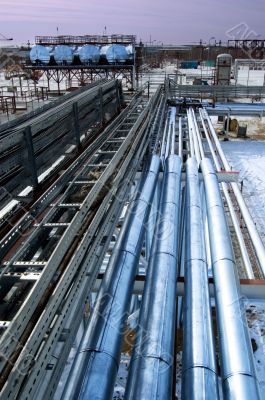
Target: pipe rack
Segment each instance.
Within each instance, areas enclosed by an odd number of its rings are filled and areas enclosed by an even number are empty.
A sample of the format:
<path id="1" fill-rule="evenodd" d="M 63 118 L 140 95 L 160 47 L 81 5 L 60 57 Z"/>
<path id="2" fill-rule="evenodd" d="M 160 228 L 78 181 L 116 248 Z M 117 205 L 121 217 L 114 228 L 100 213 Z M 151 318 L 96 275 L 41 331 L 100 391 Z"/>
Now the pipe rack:
<path id="1" fill-rule="evenodd" d="M 176 310 L 176 286 L 178 251 L 179 220 L 181 177 L 181 159 L 172 153 L 173 150 L 171 146 L 171 154 L 166 158 L 164 176 L 159 209 L 151 252 L 148 265 L 146 282 L 140 312 L 136 342 L 132 357 L 125 397 L 127 399 L 146 398 L 144 399 L 171 398 L 173 378 L 174 346 Z"/>
<path id="2" fill-rule="evenodd" d="M 242 293 L 251 293 L 260 298 L 265 281 L 239 280 L 230 232 L 226 220 L 225 199 L 237 237 L 247 278 L 254 278 L 253 268 L 228 188 L 233 188 L 262 268 L 265 254 L 261 241 L 254 242 L 258 234 L 249 218 L 249 212 L 237 192 L 236 174 L 231 171 L 208 115 L 199 102 L 173 107 L 167 87 L 160 86 L 149 101 L 143 89 L 132 97 L 129 105 L 103 130 L 102 106 L 110 101 L 116 112 L 123 96 L 115 81 L 108 81 L 79 92 L 82 126 L 80 140 L 86 131 L 91 140 L 71 162 L 64 164 L 65 170 L 30 204 L 21 217 L 0 240 L 0 397 L 4 400 L 36 400 L 101 398 L 111 400 L 119 367 L 126 322 L 129 314 L 133 312 L 136 328 L 125 394 L 125 399 L 170 399 L 175 397 L 176 349 L 180 345 L 183 352 L 182 381 L 182 400 L 219 399 L 219 395 L 226 400 L 261 399 L 245 315 Z M 35 146 L 51 138 L 53 119 L 47 124 L 40 112 L 32 116 L 33 137 L 27 143 L 28 157 L 35 157 Z M 45 116 L 58 114 L 67 119 L 79 115 L 72 103 L 78 99 L 71 95 L 57 104 L 54 114 L 51 109 L 43 109 Z M 21 126 L 9 125 L 12 130 L 0 133 L 0 138 L 8 147 L 13 139 L 17 141 L 29 123 L 28 119 L 20 121 Z M 91 133 L 86 115 L 87 101 L 94 110 L 96 134 Z M 218 339 L 214 335 L 212 313 L 212 307 L 216 308 Z M 220 361 L 223 386 L 219 387 L 217 365 Z M 72 133 L 81 128 L 76 118 Z M 64 163 L 60 163 L 53 169 L 58 173 Z M 184 333 L 183 343 L 178 336 L 181 328 Z M 71 368 L 66 365 L 75 352 Z M 24 200 L 30 197 L 26 192 Z M 205 158 L 208 153 L 212 160 Z"/>
<path id="3" fill-rule="evenodd" d="M 68 399 L 107 398 L 111 400 L 119 363 L 125 320 L 128 314 L 134 280 L 139 262 L 146 225 L 152 202 L 160 167 L 160 158 L 153 154 L 150 166 L 136 195 L 130 203 L 127 212 L 127 216 L 113 252 L 93 309 L 88 326 L 81 343 L 63 397 Z M 102 368 L 106 373 L 101 376 Z"/>
<path id="4" fill-rule="evenodd" d="M 265 247 L 258 232 L 251 215 L 246 205 L 237 183 L 231 183 L 231 186 L 234 193 L 237 201 L 244 220 L 246 224 L 250 237 L 258 259 L 260 268 L 265 277 Z M 217 149 L 219 155 L 226 171 L 230 171 L 231 169 L 227 160 L 220 144 L 217 136 L 210 119 L 205 110 L 204 114 L 209 125 L 213 140 Z"/>
<path id="5" fill-rule="evenodd" d="M 88 284 L 82 293 L 86 297 L 96 278 L 101 259 L 100 248 L 104 251 L 109 242 L 102 242 L 104 238 L 110 240 L 118 210 L 126 199 L 125 189 L 132 184 L 133 177 L 146 150 L 150 135 L 149 123 L 152 119 L 151 111 L 161 95 L 161 89 L 148 104 L 143 97 L 136 97 L 132 104 L 106 131 L 98 140 L 97 144 L 93 143 L 41 198 L 29 213 L 25 215 L 1 243 L 2 258 L 1 271 L 1 285 L 7 291 L 15 284 L 24 285 L 26 297 L 22 302 L 20 308 L 14 310 L 10 321 L 6 320 L 1 338 L 1 347 L 4 351 L 0 364 L 1 371 L 2 399 L 12 393 L 13 399 L 21 392 L 25 398 L 36 391 L 44 370 L 43 363 L 48 360 L 69 315 L 76 303 L 72 300 L 80 295 L 79 290 L 87 273 L 90 278 Z M 29 377 L 24 383 L 24 374 L 20 373 L 22 367 Z M 24 238 L 23 244 L 18 248 L 16 243 L 20 243 L 22 234 Z M 33 357 L 35 366 L 31 371 L 31 361 Z M 6 362 L 11 356 L 13 360 L 12 365 Z M 50 387 L 51 395 L 55 389 Z M 56 375 L 60 372 L 55 368 Z M 45 341 L 47 330 L 49 334 Z"/>
<path id="6" fill-rule="evenodd" d="M 225 399 L 241 400 L 244 399 L 261 399 L 256 378 L 252 349 L 248 331 L 244 308 L 244 303 L 240 292 L 233 252 L 226 220 L 218 182 L 211 160 L 204 158 L 201 163 L 205 186 L 205 191 L 207 207 L 213 273 L 215 284 L 215 294 L 221 358 L 223 389 Z"/>

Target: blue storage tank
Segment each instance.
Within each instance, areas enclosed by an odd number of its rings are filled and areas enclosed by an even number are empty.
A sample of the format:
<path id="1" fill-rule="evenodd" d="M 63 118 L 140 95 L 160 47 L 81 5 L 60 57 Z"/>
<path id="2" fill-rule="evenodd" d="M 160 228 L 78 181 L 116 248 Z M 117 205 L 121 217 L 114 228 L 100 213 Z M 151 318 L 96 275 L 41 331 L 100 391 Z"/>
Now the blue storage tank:
<path id="1" fill-rule="evenodd" d="M 130 61 L 134 60 L 134 49 L 132 45 L 127 45 L 126 47 L 126 51 L 128 56 L 128 60 L 132 60 Z"/>
<path id="2" fill-rule="evenodd" d="M 54 56 L 54 52 L 55 48 L 54 46 L 48 46 L 50 47 L 46 47 L 49 52 L 50 56 Z"/>
<path id="3" fill-rule="evenodd" d="M 71 64 L 73 61 L 73 49 L 69 46 L 63 45 L 59 45 L 55 47 L 54 54 L 54 58 L 57 64 Z"/>
<path id="4" fill-rule="evenodd" d="M 100 56 L 100 48 L 94 45 L 85 45 L 81 47 L 78 52 L 79 56 L 81 62 L 85 64 L 96 64 L 99 62 Z"/>
<path id="5" fill-rule="evenodd" d="M 73 52 L 73 56 L 79 56 L 79 53 L 80 47 L 76 46 L 71 46 L 71 48 Z"/>
<path id="6" fill-rule="evenodd" d="M 100 49 L 100 57 L 102 62 L 105 63 L 107 62 L 106 55 L 108 48 L 109 50 L 110 45 L 103 45 L 105 46 L 101 46 Z"/>
<path id="7" fill-rule="evenodd" d="M 126 50 L 125 46 L 118 44 L 112 44 L 114 45 L 110 45 L 106 51 L 106 56 L 107 60 L 110 64 L 114 64 L 125 63 L 128 59 L 128 54 Z"/>
<path id="8" fill-rule="evenodd" d="M 50 53 L 49 49 L 44 46 L 38 45 L 37 45 L 33 47 L 30 52 L 30 59 L 33 64 L 42 64 L 46 65 L 49 64 L 50 60 Z"/>

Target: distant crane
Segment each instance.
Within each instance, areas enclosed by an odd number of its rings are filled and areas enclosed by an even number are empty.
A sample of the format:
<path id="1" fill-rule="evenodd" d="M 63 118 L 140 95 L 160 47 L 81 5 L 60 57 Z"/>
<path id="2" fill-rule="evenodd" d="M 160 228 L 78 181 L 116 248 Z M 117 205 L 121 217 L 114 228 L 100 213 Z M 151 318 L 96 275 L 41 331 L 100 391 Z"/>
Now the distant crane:
<path id="1" fill-rule="evenodd" d="M 0 41 L 11 41 L 14 39 L 12 38 L 8 38 L 4 36 L 4 35 L 0 33 Z"/>

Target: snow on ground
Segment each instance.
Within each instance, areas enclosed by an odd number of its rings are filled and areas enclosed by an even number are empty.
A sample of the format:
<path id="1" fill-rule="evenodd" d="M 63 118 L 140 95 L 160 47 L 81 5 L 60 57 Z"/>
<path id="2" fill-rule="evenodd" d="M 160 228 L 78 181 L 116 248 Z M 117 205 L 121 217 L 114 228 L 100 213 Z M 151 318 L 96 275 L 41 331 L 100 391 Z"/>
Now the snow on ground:
<path id="1" fill-rule="evenodd" d="M 240 173 L 239 181 L 243 180 L 243 195 L 253 219 L 262 238 L 265 244 L 265 141 L 241 140 L 231 140 L 227 142 L 222 142 L 222 146 L 231 166 Z M 265 302 L 252 302 L 248 300 L 246 306 L 246 312 L 249 330 L 253 351 L 258 380 L 260 384 L 261 394 L 261 398 L 265 399 Z"/>
<path id="2" fill-rule="evenodd" d="M 237 140 L 231 140 L 226 142 L 222 142 L 222 146 L 230 164 L 234 170 L 239 171 L 240 175 L 239 180 L 243 182 L 243 195 L 255 223 L 265 243 L 265 141 Z"/>
<path id="3" fill-rule="evenodd" d="M 256 70 L 242 69 L 238 71 L 237 85 L 252 86 L 264 86 L 265 72 L 264 70 Z"/>
<path id="4" fill-rule="evenodd" d="M 261 393 L 261 398 L 265 400 L 265 302 L 254 302 L 248 301 L 245 306 L 246 306 L 246 311 L 248 324 L 254 355 L 255 364 L 256 368 L 257 378 L 259 382 Z"/>
<path id="5" fill-rule="evenodd" d="M 243 180 L 243 195 L 255 223 L 265 243 L 265 141 L 243 140 L 231 140 L 227 142 L 222 142 L 222 146 L 231 166 L 240 173 L 239 181 Z M 252 344 L 258 380 L 262 391 L 261 398 L 265 399 L 265 302 L 252 302 L 249 300 L 246 305 L 246 312 L 250 336 Z"/>

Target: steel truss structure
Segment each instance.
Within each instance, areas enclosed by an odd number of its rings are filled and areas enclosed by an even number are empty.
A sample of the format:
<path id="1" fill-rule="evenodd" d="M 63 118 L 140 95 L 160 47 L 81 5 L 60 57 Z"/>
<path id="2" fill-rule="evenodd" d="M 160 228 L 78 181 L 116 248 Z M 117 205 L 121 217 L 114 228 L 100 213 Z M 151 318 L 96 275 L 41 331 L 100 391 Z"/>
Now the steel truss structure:
<path id="1" fill-rule="evenodd" d="M 73 66 L 30 66 L 28 65 L 23 68 L 28 71 L 40 72 L 46 77 L 49 91 L 50 89 L 50 82 L 52 81 L 57 83 L 58 94 L 62 91 L 61 83 L 64 81 L 67 82 L 68 87 L 72 87 L 72 81 L 77 80 L 79 86 L 83 86 L 101 79 L 118 79 L 123 80 L 125 84 L 131 88 L 135 88 L 135 65 L 105 65 Z"/>
<path id="2" fill-rule="evenodd" d="M 245 56 L 249 57 L 249 59 L 263 59 L 265 54 L 265 39 L 256 38 L 254 39 L 234 39 L 228 40 L 228 50 L 232 49 L 235 53 L 235 58 L 241 57 L 239 58 L 241 58 Z M 245 32 L 240 32 L 240 36 L 247 37 L 251 36 L 253 32 L 249 32 L 247 28 L 243 23 L 242 26 L 242 30 Z"/>
<path id="3" fill-rule="evenodd" d="M 245 49 L 253 49 L 257 48 L 264 49 L 265 45 L 265 39 L 261 39 L 260 38 L 256 39 L 234 39 L 228 40 L 228 47 L 242 48 Z"/>

